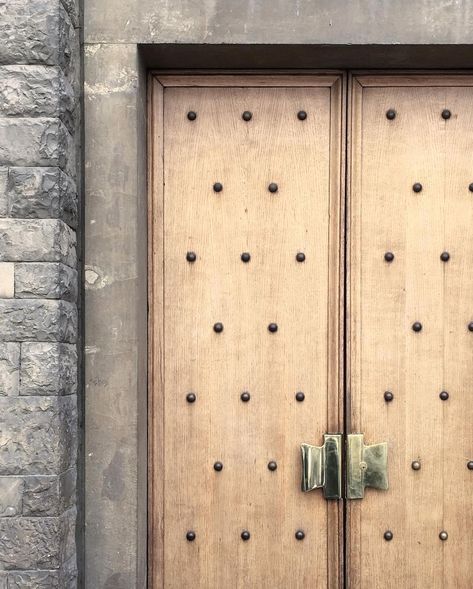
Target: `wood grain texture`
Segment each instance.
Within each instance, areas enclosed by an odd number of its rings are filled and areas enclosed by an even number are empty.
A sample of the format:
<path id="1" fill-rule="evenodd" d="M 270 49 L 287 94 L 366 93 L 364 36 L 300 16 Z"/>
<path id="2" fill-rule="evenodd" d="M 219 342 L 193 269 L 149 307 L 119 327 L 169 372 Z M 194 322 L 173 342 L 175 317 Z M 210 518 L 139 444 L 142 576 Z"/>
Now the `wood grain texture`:
<path id="1" fill-rule="evenodd" d="M 326 502 L 320 493 L 303 494 L 300 490 L 300 442 L 320 443 L 324 431 L 340 428 L 339 368 L 340 322 L 339 272 L 341 147 L 343 126 L 341 79 L 324 83 L 303 87 L 165 87 L 164 92 L 164 208 L 159 207 L 162 191 L 153 181 L 153 236 L 152 297 L 164 301 L 164 309 L 153 303 L 152 318 L 154 343 L 151 428 L 154 442 L 151 449 L 153 546 L 163 546 L 163 563 L 156 548 L 152 587 L 337 587 L 339 582 L 339 505 Z M 159 139 L 153 143 L 153 178 L 159 179 Z M 188 250 L 196 251 L 197 261 L 191 265 L 184 259 Z M 215 334 L 211 326 L 219 320 L 225 325 L 222 334 Z M 306 532 L 305 540 L 299 543 L 293 536 L 298 528 Z M 254 112 L 249 124 L 240 118 L 244 109 Z M 297 403 L 294 397 L 296 390 L 305 391 L 305 402 Z M 196 540 L 188 543 L 184 537 L 189 529 L 196 531 Z M 243 542 L 239 536 L 244 528 L 252 533 L 249 542 Z M 246 390 L 252 395 L 249 403 L 241 403 L 240 393 Z M 306 121 L 299 121 L 296 115 L 301 108 L 309 113 Z M 197 393 L 195 404 L 185 402 L 188 391 Z M 307 254 L 304 264 L 294 260 L 298 250 Z M 271 473 L 267 467 L 268 460 L 277 460 L 278 469 Z M 194 123 L 185 117 L 189 109 L 198 112 Z M 212 465 L 218 460 L 224 464 L 223 472 L 215 472 Z M 269 194 L 268 183 L 277 182 L 278 193 Z M 268 333 L 269 322 L 278 323 L 278 333 Z M 222 181 L 223 191 L 215 194 L 211 185 Z M 239 258 L 247 250 L 252 260 L 246 265 Z"/>
<path id="2" fill-rule="evenodd" d="M 221 74 L 205 75 L 193 73 L 173 75 L 174 74 L 158 74 L 160 83 L 165 87 L 283 87 L 316 87 L 327 88 L 331 86 L 339 84 L 341 77 L 339 73 L 330 72 L 314 74 L 309 74 L 303 71 L 299 73 L 288 75 L 263 75 L 254 71 L 243 74 Z"/>
<path id="3" fill-rule="evenodd" d="M 355 78 L 351 102 L 350 179 L 349 383 L 351 431 L 364 432 L 366 443 L 388 441 L 390 488 L 387 492 L 368 491 L 363 501 L 349 503 L 349 553 L 348 578 L 350 587 L 388 587 L 471 588 L 473 581 L 473 528 L 472 473 L 465 466 L 473 451 L 472 405 L 470 399 L 473 382 L 473 336 L 466 327 L 472 316 L 473 196 L 468 189 L 473 173 L 473 88 L 464 86 L 465 78 L 449 76 L 447 84 L 435 77 L 421 76 L 401 80 L 371 77 Z M 382 394 L 387 390 L 394 392 L 394 401 L 386 404 Z M 439 255 L 445 250 L 452 254 L 449 263 L 442 262 Z M 383 259 L 386 251 L 394 252 L 396 258 L 389 264 Z M 384 541 L 383 532 L 389 529 L 395 535 L 391 542 Z M 392 122 L 384 114 L 393 107 L 398 113 Z M 416 334 L 411 327 L 416 320 L 422 323 L 423 330 Z M 448 402 L 438 399 L 442 389 L 451 393 Z M 418 181 L 424 186 L 422 192 L 414 193 L 411 186 Z M 422 469 L 416 472 L 410 467 L 413 460 L 421 461 Z M 450 536 L 445 543 L 439 539 L 439 531 L 446 530 Z M 453 112 L 447 121 L 440 116 L 445 107 Z"/>
<path id="4" fill-rule="evenodd" d="M 413 72 L 388 73 L 384 74 L 380 73 L 373 74 L 359 74 L 354 76 L 356 83 L 364 88 L 373 87 L 387 88 L 412 87 L 468 87 L 473 85 L 473 77 L 470 72 L 451 74 L 443 72 L 435 73 L 428 75 L 424 75 Z"/>
<path id="5" fill-rule="evenodd" d="M 148 311 L 149 315 L 148 338 L 148 488 L 148 577 L 152 587 L 163 587 L 164 579 L 164 459 L 165 451 L 164 428 L 164 259 L 164 169 L 163 165 L 164 147 L 163 119 L 164 99 L 163 87 L 155 77 L 149 76 L 148 147 L 148 156 L 150 160 L 148 176 L 149 204 L 148 227 L 148 266 L 149 270 L 148 291 Z"/>

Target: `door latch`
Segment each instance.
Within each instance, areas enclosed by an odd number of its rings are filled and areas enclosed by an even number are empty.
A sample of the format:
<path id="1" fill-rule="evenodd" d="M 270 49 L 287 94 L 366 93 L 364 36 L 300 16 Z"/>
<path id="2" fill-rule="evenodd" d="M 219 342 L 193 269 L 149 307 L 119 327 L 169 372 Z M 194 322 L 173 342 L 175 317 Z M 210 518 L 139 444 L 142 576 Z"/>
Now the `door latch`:
<path id="1" fill-rule="evenodd" d="M 364 487 L 371 487 L 382 490 L 388 490 L 387 457 L 387 443 L 382 443 L 365 446 L 363 439 L 363 434 L 347 434 L 346 439 L 346 453 L 345 457 L 346 469 L 346 491 L 345 495 L 347 499 L 360 499 L 364 497 Z M 318 488 L 323 488 L 324 498 L 329 499 L 339 499 L 343 497 L 342 488 L 342 472 L 343 464 L 342 457 L 343 451 L 342 446 L 343 434 L 325 434 L 323 447 L 301 444 L 302 460 L 302 491 L 306 492 Z"/>
<path id="2" fill-rule="evenodd" d="M 351 499 L 360 499 L 364 497 L 364 491 L 365 487 L 370 487 L 382 490 L 388 490 L 387 457 L 387 442 L 365 446 L 363 440 L 363 434 L 349 434 L 347 437 L 347 450 L 346 454 L 347 470 L 346 476 L 347 488 L 346 498 Z"/>
<path id="3" fill-rule="evenodd" d="M 341 473 L 341 453 L 342 434 L 325 434 L 323 447 L 314 446 L 306 444 L 301 444 L 302 458 L 302 491 L 306 492 L 318 488 L 323 488 L 324 496 L 327 499 L 337 499 L 341 497 L 342 484 Z"/>

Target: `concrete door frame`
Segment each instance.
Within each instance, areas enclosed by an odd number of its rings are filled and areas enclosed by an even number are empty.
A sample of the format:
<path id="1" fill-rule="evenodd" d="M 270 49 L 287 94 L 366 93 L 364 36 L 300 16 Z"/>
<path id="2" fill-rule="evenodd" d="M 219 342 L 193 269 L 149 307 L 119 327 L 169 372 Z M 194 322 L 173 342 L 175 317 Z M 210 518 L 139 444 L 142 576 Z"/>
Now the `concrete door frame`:
<path id="1" fill-rule="evenodd" d="M 147 165 L 147 72 L 151 69 L 258 69 L 265 70 L 289 68 L 334 69 L 380 68 L 385 69 L 454 69 L 467 67 L 472 45 L 211 45 L 149 44 L 85 44 L 85 89 L 84 100 L 85 122 L 85 274 L 85 586 L 123 589 L 147 587 L 147 228 L 148 224 Z"/>

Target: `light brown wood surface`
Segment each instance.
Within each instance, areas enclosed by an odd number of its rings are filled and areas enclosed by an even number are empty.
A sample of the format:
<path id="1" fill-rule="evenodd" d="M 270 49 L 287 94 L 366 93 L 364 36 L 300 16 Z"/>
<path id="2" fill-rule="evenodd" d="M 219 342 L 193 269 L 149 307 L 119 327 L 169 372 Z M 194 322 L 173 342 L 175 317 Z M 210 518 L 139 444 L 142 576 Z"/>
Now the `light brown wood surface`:
<path id="1" fill-rule="evenodd" d="M 349 232 L 349 373 L 350 431 L 365 433 L 365 443 L 388 442 L 390 489 L 386 492 L 367 490 L 364 500 L 349 502 L 348 586 L 354 588 L 445 588 L 470 589 L 473 585 L 473 472 L 466 468 L 473 455 L 473 334 L 466 329 L 473 316 L 473 193 L 467 188 L 473 180 L 473 89 L 463 77 L 442 76 L 360 77 L 354 79 L 351 106 Z M 396 119 L 390 121 L 384 116 L 389 107 L 397 111 Z M 382 395 L 388 390 L 395 394 L 392 403 L 386 403 Z M 388 264 L 383 258 L 386 251 L 394 252 L 395 260 Z M 416 334 L 411 327 L 416 320 L 422 323 L 422 331 Z M 420 193 L 414 193 L 411 186 L 418 181 L 424 186 Z M 413 460 L 421 461 L 421 469 L 415 472 L 410 466 Z M 445 121 L 441 115 L 443 109 L 450 109 L 452 117 Z M 439 259 L 443 250 L 451 253 L 447 263 Z M 386 530 L 393 531 L 392 542 L 382 538 Z M 439 392 L 448 390 L 449 400 L 441 401 Z M 448 541 L 440 541 L 439 532 L 448 531 Z"/>
<path id="2" fill-rule="evenodd" d="M 160 76 L 152 78 L 150 130 L 150 507 L 150 578 L 152 587 L 253 588 L 399 588 L 468 589 L 473 586 L 473 473 L 466 465 L 473 457 L 473 333 L 467 329 L 473 318 L 473 194 L 468 187 L 473 181 L 473 80 L 467 75 L 356 75 L 350 83 L 349 134 L 345 139 L 342 78 L 333 74 L 305 75 Z M 320 491 L 304 494 L 300 490 L 300 442 L 321 444 L 323 432 L 343 431 L 343 347 L 347 349 L 346 432 L 363 432 L 366 444 L 388 441 L 389 491 L 367 489 L 364 499 L 347 502 L 347 551 L 344 563 L 341 502 L 325 502 Z M 349 153 L 346 275 L 344 271 L 344 146 Z M 250 123 L 240 119 L 244 109 L 254 113 Z M 196 251 L 197 262 L 189 264 L 185 252 Z M 302 404 L 293 399 L 299 389 L 307 396 Z M 307 254 L 304 264 L 294 260 L 298 250 Z M 248 265 L 239 260 L 242 251 L 252 254 Z M 346 337 L 342 332 L 346 283 Z M 293 537 L 299 528 L 307 534 L 301 543 Z M 190 390 L 198 396 L 194 405 L 185 401 Z M 266 330 L 270 321 L 279 324 L 275 335 Z M 269 459 L 279 464 L 275 473 L 266 469 Z M 242 529 L 252 533 L 248 543 L 240 540 Z M 248 404 L 239 399 L 243 390 L 252 394 Z M 270 181 L 279 185 L 277 194 L 267 192 Z M 198 112 L 194 123 L 186 119 L 189 109 Z M 196 532 L 195 542 L 185 540 L 188 529 Z M 224 333 L 215 334 L 212 327 L 220 320 Z M 396 109 L 395 120 L 385 118 L 388 108 Z M 298 110 L 308 111 L 306 121 L 297 120 Z M 411 330 L 415 320 L 423 324 L 421 333 Z M 224 463 L 222 473 L 213 470 L 215 460 Z M 213 182 L 222 182 L 223 192 L 214 193 Z M 446 107 L 453 115 L 445 121 L 440 114 Z M 387 404 L 383 392 L 392 391 L 394 400 Z M 392 263 L 384 261 L 385 252 L 395 253 Z M 419 194 L 411 189 L 416 181 L 424 187 Z M 439 258 L 444 250 L 451 254 L 448 263 Z M 390 543 L 383 536 L 388 529 L 394 534 Z M 450 393 L 447 401 L 439 399 L 441 390 Z M 414 460 L 421 462 L 420 471 L 410 468 Z M 442 530 L 449 534 L 445 542 L 438 538 Z"/>
<path id="3" fill-rule="evenodd" d="M 339 327 L 340 228 L 342 160 L 342 78 L 310 75 L 306 86 L 299 86 L 294 76 L 257 78 L 249 87 L 246 78 L 219 79 L 217 87 L 187 87 L 184 79 L 162 86 L 154 80 L 152 136 L 151 300 L 152 377 L 150 389 L 151 571 L 152 587 L 253 588 L 320 588 L 339 586 L 341 522 L 338 503 L 325 501 L 320 490 L 304 495 L 300 490 L 300 442 L 321 444 L 323 432 L 340 430 Z M 193 264 L 186 262 L 186 251 L 195 251 L 198 260 Z M 192 390 L 198 398 L 194 404 L 186 403 L 186 394 Z M 214 322 L 222 322 L 225 330 L 217 335 L 213 330 Z M 240 258 L 242 251 L 251 253 L 251 261 L 245 265 Z M 277 461 L 278 469 L 271 473 L 266 466 L 271 459 Z M 248 404 L 239 400 L 243 390 L 252 394 Z M 251 122 L 241 120 L 245 109 L 254 113 Z M 277 182 L 279 189 L 275 195 L 268 191 L 269 182 Z M 301 529 L 306 533 L 304 541 L 295 540 L 295 531 Z M 196 532 L 195 542 L 185 540 L 188 529 Z M 306 393 L 302 404 L 294 399 L 297 390 Z M 213 182 L 223 183 L 223 192 L 214 193 Z M 267 331 L 270 322 L 278 323 L 277 334 Z M 239 536 L 244 529 L 252 535 L 246 543 Z M 297 263 L 296 253 L 305 252 L 306 262 Z M 186 119 L 189 110 L 197 112 L 196 122 Z M 298 120 L 297 111 L 307 110 L 307 120 Z M 224 463 L 221 473 L 213 469 L 215 460 Z"/>

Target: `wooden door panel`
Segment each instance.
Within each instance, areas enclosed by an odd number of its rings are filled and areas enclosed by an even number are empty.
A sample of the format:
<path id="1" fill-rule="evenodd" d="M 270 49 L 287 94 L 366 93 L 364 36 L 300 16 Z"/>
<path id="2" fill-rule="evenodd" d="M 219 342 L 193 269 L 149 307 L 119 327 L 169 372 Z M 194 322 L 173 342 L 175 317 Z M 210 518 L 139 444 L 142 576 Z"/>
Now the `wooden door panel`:
<path id="1" fill-rule="evenodd" d="M 473 288 L 473 193 L 468 188 L 473 179 L 473 89 L 463 77 L 449 78 L 450 88 L 442 77 L 359 77 L 354 80 L 352 99 L 349 288 L 349 376 L 350 430 L 363 432 L 368 443 L 388 441 L 390 489 L 386 492 L 368 491 L 363 501 L 349 503 L 349 564 L 347 568 L 349 587 L 470 588 L 473 580 L 473 528 L 472 471 L 466 467 L 473 454 L 473 409 L 470 398 L 473 388 L 473 334 L 467 327 L 473 316 L 472 292 Z M 383 538 L 387 529 L 394 535 L 390 542 Z M 394 400 L 386 402 L 384 392 L 391 391 Z M 386 251 L 395 254 L 392 261 L 384 260 Z M 439 533 L 446 530 L 449 539 L 441 541 Z M 415 183 L 423 185 L 419 193 L 412 190 Z M 389 109 L 395 110 L 395 118 L 385 116 Z M 440 259 L 443 252 L 449 252 L 448 262 Z M 412 329 L 415 322 L 422 324 L 420 332 Z M 411 468 L 414 461 L 420 462 L 420 470 Z M 439 397 L 441 391 L 449 393 L 445 401 Z"/>
<path id="2" fill-rule="evenodd" d="M 325 501 L 320 493 L 303 494 L 300 490 L 300 442 L 320 443 L 323 432 L 339 430 L 339 270 L 342 115 L 341 79 L 335 76 L 304 76 L 304 86 L 298 86 L 298 76 L 242 77 L 194 77 L 187 86 L 184 78 L 162 77 L 154 82 L 154 117 L 151 129 L 155 156 L 152 176 L 153 344 L 151 491 L 153 586 L 175 588 L 189 586 L 206 588 L 315 587 L 338 586 L 339 506 Z M 294 539 L 297 529 L 305 532 L 304 541 Z M 242 120 L 243 111 L 252 111 L 251 121 Z M 303 403 L 294 398 L 299 390 L 306 394 Z M 186 261 L 186 252 L 195 252 L 195 262 Z M 245 264 L 240 255 L 246 251 L 252 258 Z M 192 529 L 196 540 L 188 541 L 185 534 Z M 240 539 L 244 529 L 250 532 L 250 540 Z M 303 121 L 296 116 L 301 109 L 308 113 Z M 189 404 L 186 395 L 194 392 L 196 401 Z M 223 331 L 215 333 L 214 324 L 223 323 Z M 268 191 L 269 183 L 277 183 L 277 192 Z M 269 332 L 268 324 L 277 323 L 277 332 Z M 277 462 L 277 470 L 268 470 L 269 461 Z M 251 400 L 242 402 L 241 393 L 248 392 Z M 299 252 L 306 254 L 303 263 L 295 259 Z M 214 462 L 222 462 L 223 470 L 215 471 Z M 214 183 L 222 183 L 222 191 L 214 191 Z M 197 113 L 194 121 L 187 118 L 190 111 Z"/>

